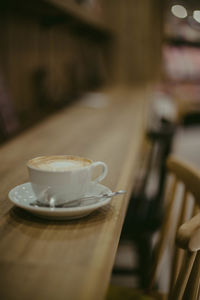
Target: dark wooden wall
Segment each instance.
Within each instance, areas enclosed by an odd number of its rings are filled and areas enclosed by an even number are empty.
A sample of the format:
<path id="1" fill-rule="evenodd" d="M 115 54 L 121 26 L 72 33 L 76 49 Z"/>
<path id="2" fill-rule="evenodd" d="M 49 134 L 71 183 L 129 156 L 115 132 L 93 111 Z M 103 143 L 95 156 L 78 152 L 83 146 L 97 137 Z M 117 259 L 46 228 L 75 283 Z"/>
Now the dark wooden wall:
<path id="1" fill-rule="evenodd" d="M 107 84 L 127 84 L 132 85 L 138 82 L 142 83 L 154 80 L 159 76 L 160 56 L 161 51 L 163 2 L 158 0 L 101 0 L 103 10 L 100 23 L 93 14 L 82 14 L 83 7 L 74 6 L 75 0 L 62 1 L 58 0 L 36 0 L 31 2 L 23 0 L 8 0 L 0 3 L 0 76 L 3 80 L 4 87 L 12 103 L 21 127 L 25 127 L 35 122 L 50 112 L 69 103 L 87 91 L 96 90 Z M 69 8 L 71 4 L 73 9 Z"/>
<path id="2" fill-rule="evenodd" d="M 21 123 L 25 124 L 35 120 L 46 113 L 69 103 L 79 96 L 86 92 L 99 88 L 106 83 L 108 76 L 108 69 L 110 42 L 110 36 L 106 32 L 100 30 L 91 24 L 84 23 L 72 16 L 63 13 L 53 7 L 45 7 L 42 10 L 39 6 L 40 1 L 38 0 L 33 7 L 28 7 L 24 1 L 19 1 L 21 6 L 16 8 L 12 3 L 0 9 L 0 74 L 3 79 L 5 88 L 13 104 Z"/>

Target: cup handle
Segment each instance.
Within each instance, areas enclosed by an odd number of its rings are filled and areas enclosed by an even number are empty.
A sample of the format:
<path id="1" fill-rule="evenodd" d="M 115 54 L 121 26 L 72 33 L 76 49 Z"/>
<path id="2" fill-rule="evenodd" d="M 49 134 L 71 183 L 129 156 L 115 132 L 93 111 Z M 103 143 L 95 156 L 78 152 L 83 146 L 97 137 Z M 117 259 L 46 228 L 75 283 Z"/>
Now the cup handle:
<path id="1" fill-rule="evenodd" d="M 102 172 L 98 177 L 93 180 L 95 182 L 99 182 L 103 180 L 106 176 L 108 171 L 107 165 L 103 162 L 97 161 L 99 162 L 94 162 L 93 164 L 93 168 L 98 167 L 96 166 L 101 166 L 103 168 Z"/>

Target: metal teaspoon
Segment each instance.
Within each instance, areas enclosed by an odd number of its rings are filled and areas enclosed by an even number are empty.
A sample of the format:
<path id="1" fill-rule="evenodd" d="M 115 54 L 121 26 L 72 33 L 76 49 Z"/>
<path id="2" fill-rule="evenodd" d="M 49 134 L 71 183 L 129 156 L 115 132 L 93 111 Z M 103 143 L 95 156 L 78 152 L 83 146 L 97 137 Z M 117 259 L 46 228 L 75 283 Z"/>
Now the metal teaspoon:
<path id="1" fill-rule="evenodd" d="M 126 193 L 126 191 L 122 190 L 118 190 L 120 191 L 94 195 L 87 196 L 77 199 L 76 199 L 53 205 L 49 203 L 44 203 L 38 200 L 36 200 L 33 202 L 29 203 L 29 205 L 39 207 L 48 207 L 55 208 L 70 207 L 74 207 L 79 206 L 82 201 L 89 200 L 94 200 L 102 198 L 107 198 L 114 197 L 114 196 Z"/>

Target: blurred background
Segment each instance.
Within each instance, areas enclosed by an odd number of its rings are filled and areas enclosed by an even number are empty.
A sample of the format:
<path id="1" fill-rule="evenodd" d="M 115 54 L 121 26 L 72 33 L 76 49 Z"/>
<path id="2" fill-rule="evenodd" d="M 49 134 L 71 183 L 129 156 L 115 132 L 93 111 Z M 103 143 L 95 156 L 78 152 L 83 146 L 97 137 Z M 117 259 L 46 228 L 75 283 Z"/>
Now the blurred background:
<path id="1" fill-rule="evenodd" d="M 17 0 L 2 0 L 0 4 L 0 33 L 1 37 L 0 48 L 0 139 L 1 143 L 44 118 L 58 109 L 70 104 L 89 92 L 99 91 L 106 86 L 126 85 L 133 86 L 137 84 L 155 83 L 155 99 L 166 99 L 176 106 L 179 122 L 185 124 L 198 123 L 200 106 L 199 94 L 200 66 L 200 5 L 196 0 L 175 1 L 143 0 L 139 1 L 105 0 L 37 0 L 33 1 Z"/>
<path id="2" fill-rule="evenodd" d="M 87 93 L 100 90 L 107 86 L 143 84 L 149 81 L 154 81 L 160 76 L 161 58 L 161 49 L 163 34 L 163 20 L 164 4 L 157 0 L 128 1 L 82 0 L 37 0 L 33 1 L 17 0 L 1 0 L 0 5 L 0 33 L 1 37 L 0 48 L 0 139 L 2 143 L 23 130 L 33 125 L 55 111 L 69 105 Z"/>
<path id="3" fill-rule="evenodd" d="M 75 103 L 84 97 L 89 97 L 91 103 L 102 94 L 105 89 L 120 87 L 129 89 L 138 86 L 142 88 L 148 85 L 152 86 L 152 94 L 148 104 L 149 110 L 147 136 L 152 147 L 144 154 L 146 165 L 141 166 L 137 181 L 148 197 L 161 192 L 163 181 L 163 167 L 167 155 L 172 151 L 192 162 L 200 167 L 199 149 L 200 117 L 200 2 L 196 0 L 142 0 L 138 1 L 128 0 L 36 0 L 32 1 L 20 0 L 0 0 L 0 146 L 25 130 L 36 124 L 55 112 Z M 124 247 L 121 253 L 119 247 L 115 268 L 120 268 L 123 263 L 129 267 L 136 261 L 133 250 L 129 259 L 129 247 Z M 119 282 L 123 282 L 120 272 L 113 272 L 113 281 L 120 275 Z M 140 182 L 147 183 L 145 178 L 151 178 L 147 186 Z M 131 285 L 133 280 L 131 276 Z"/>

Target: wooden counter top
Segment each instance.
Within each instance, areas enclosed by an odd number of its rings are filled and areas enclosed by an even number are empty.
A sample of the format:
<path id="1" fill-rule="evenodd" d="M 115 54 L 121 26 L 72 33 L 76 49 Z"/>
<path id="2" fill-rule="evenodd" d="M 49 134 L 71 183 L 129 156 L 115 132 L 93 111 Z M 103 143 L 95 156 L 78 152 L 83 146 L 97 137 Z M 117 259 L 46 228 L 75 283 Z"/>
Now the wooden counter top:
<path id="1" fill-rule="evenodd" d="M 145 109 L 149 94 L 149 90 L 145 88 L 127 92 L 116 91 L 108 93 L 94 103 L 97 107 L 88 106 L 88 101 L 79 102 L 49 118 L 8 143 L 0 148 L 0 217 L 0 299 L 22 299 L 74 300 L 79 299 L 92 300 L 103 299 L 107 289 L 117 248 L 121 230 L 136 171 L 138 155 L 144 132 Z M 73 154 L 88 157 L 94 160 L 101 160 L 107 163 L 109 172 L 103 183 L 113 190 L 126 189 L 128 194 L 114 198 L 109 206 L 96 211 L 87 217 L 72 221 L 51 221 L 40 219 L 14 206 L 8 199 L 8 193 L 10 189 L 17 185 L 28 181 L 28 175 L 25 164 L 28 159 L 37 156 L 46 154 Z"/>

